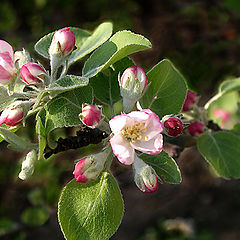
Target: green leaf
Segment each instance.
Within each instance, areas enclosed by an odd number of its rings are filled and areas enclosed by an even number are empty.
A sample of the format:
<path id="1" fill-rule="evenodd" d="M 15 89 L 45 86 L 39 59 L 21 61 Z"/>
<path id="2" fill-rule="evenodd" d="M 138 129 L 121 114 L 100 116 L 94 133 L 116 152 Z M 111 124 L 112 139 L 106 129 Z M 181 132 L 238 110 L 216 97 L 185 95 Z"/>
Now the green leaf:
<path id="1" fill-rule="evenodd" d="M 140 101 L 142 108 L 149 108 L 156 113 L 161 117 L 168 114 L 178 113 L 182 108 L 185 98 L 187 89 L 185 81 L 183 77 L 170 61 L 165 59 L 160 62 L 151 69 L 147 74 L 148 82 L 152 82 L 149 87 Z"/>
<path id="2" fill-rule="evenodd" d="M 9 147 L 15 150 L 22 150 L 35 149 L 37 148 L 37 144 L 34 144 L 28 141 L 23 138 L 18 136 L 14 133 L 7 129 L 2 127 L 0 127 L 0 136 L 5 139 L 8 143 L 10 143 Z"/>
<path id="3" fill-rule="evenodd" d="M 71 90 L 75 88 L 82 87 L 88 85 L 89 81 L 89 79 L 88 78 L 72 75 L 67 75 L 59 79 L 54 83 L 50 85 L 48 89 L 45 91 L 57 92 L 59 92 L 58 93 L 67 91 Z"/>
<path id="4" fill-rule="evenodd" d="M 229 93 L 235 91 L 239 91 L 240 89 L 240 78 L 235 78 L 237 79 L 227 80 L 225 81 L 220 84 L 218 91 L 218 93 L 214 96 L 205 104 L 204 108 L 207 109 L 209 108 L 211 104 L 227 93 Z"/>
<path id="5" fill-rule="evenodd" d="M 62 93 L 57 96 L 50 101 L 45 105 L 46 115 L 46 119 L 44 127 L 49 141 L 49 135 L 51 131 L 57 128 L 68 127 L 76 126 L 81 124 L 81 122 L 78 117 L 78 116 L 81 111 L 82 107 L 82 103 L 87 103 L 91 104 L 93 100 L 93 95 L 91 86 L 86 86 L 81 88 L 77 88 L 73 90 Z"/>
<path id="6" fill-rule="evenodd" d="M 106 22 L 98 26 L 96 30 L 92 33 L 92 35 L 87 31 L 74 27 L 70 27 L 70 30 L 74 32 L 76 39 L 76 50 L 74 50 L 69 58 L 68 63 L 70 65 L 91 52 L 102 44 L 111 36 L 112 32 L 112 23 Z M 51 43 L 54 32 L 52 32 L 42 38 L 37 42 L 35 46 L 35 50 L 41 55 L 46 58 L 50 58 L 48 51 L 49 48 Z"/>
<path id="7" fill-rule="evenodd" d="M 134 63 L 130 58 L 126 57 L 119 61 L 114 64 L 113 65 L 113 69 L 110 69 L 109 75 L 103 74 L 102 72 L 98 73 L 95 77 L 91 78 L 90 83 L 94 90 L 94 95 L 97 99 L 103 103 L 108 105 L 113 106 L 114 103 L 118 102 L 121 98 L 119 85 L 118 81 L 118 77 L 119 73 L 121 75 L 124 70 L 129 67 L 133 65 L 134 65 Z"/>
<path id="8" fill-rule="evenodd" d="M 120 190 L 113 176 L 109 172 L 104 172 L 98 180 L 94 182 L 84 183 L 79 183 L 73 180 L 65 187 L 60 198 L 58 209 L 58 214 L 60 225 L 66 239 L 69 240 L 106 240 L 110 238 L 117 229 L 121 221 L 123 214 L 123 201 Z"/>
<path id="9" fill-rule="evenodd" d="M 176 184 L 181 182 L 182 180 L 180 171 L 174 159 L 169 156 L 165 151 L 162 151 L 161 153 L 157 155 L 141 154 L 141 158 L 148 164 L 153 167 L 157 174 L 158 175 L 162 177 L 165 182 L 170 183 Z"/>
<path id="10" fill-rule="evenodd" d="M 25 209 L 21 216 L 21 220 L 26 224 L 30 226 L 40 226 L 44 224 L 48 219 L 50 215 L 48 211 L 44 208 L 40 207 L 30 207 L 26 209 Z"/>
<path id="11" fill-rule="evenodd" d="M 203 134 L 197 139 L 197 144 L 199 151 L 204 157 L 213 167 L 217 172 L 220 176 L 227 178 L 233 177 L 238 178 L 240 177 L 240 144 L 239 137 L 232 133 L 228 132 L 220 131 L 222 132 L 217 132 L 212 134 L 208 133 Z"/>
<path id="12" fill-rule="evenodd" d="M 151 48 L 151 44 L 149 40 L 140 35 L 124 30 L 125 31 L 120 31 L 114 34 L 111 38 L 95 51 L 93 53 L 85 63 L 83 70 L 83 76 L 88 77 L 93 77 L 99 72 L 107 68 L 114 63 L 123 58 L 133 53 L 147 49 Z"/>
<path id="13" fill-rule="evenodd" d="M 2 86 L 0 86 L 0 110 L 3 109 L 3 108 L 8 106 L 12 103 L 13 103 L 16 98 L 20 97 L 20 95 L 16 93 L 13 94 L 9 96 L 7 88 L 6 88 Z"/>

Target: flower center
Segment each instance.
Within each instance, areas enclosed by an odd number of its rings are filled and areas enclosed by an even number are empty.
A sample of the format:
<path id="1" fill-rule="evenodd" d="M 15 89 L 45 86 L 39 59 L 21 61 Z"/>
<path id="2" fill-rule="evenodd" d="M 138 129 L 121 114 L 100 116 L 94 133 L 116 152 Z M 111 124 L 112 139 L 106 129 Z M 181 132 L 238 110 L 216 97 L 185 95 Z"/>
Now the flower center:
<path id="1" fill-rule="evenodd" d="M 145 132 L 146 132 L 146 128 L 144 126 L 146 125 L 142 122 L 143 123 L 138 123 L 138 122 L 130 126 L 126 127 L 122 130 L 122 135 L 127 141 L 136 142 L 136 140 L 141 140 L 142 138 L 142 133 Z"/>

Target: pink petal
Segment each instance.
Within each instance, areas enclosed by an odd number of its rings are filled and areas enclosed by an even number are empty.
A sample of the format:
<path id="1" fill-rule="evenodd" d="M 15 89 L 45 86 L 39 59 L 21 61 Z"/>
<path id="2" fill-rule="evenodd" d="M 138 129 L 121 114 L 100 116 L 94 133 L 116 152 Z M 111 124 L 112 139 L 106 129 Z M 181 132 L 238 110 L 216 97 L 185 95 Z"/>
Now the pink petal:
<path id="1" fill-rule="evenodd" d="M 15 67 L 14 66 L 13 61 L 9 53 L 7 52 L 3 52 L 5 53 L 0 53 L 0 65 L 2 66 L 8 71 L 12 73 L 16 71 Z"/>
<path id="2" fill-rule="evenodd" d="M 129 165 L 133 163 L 134 161 L 134 150 L 126 140 L 122 138 L 121 134 L 117 134 L 119 135 L 114 135 L 110 140 L 110 142 L 114 155 L 116 155 L 116 156 L 120 162 L 126 165 Z"/>
<path id="3" fill-rule="evenodd" d="M 13 61 L 14 56 L 14 52 L 12 46 L 10 44 L 3 40 L 0 40 L 0 53 L 7 52 L 8 52 L 12 59 Z"/>
<path id="4" fill-rule="evenodd" d="M 162 151 L 163 145 L 163 136 L 160 134 L 158 134 L 158 135 L 148 141 L 143 140 L 141 141 L 137 141 L 134 143 L 130 142 L 130 145 L 135 149 L 148 154 L 158 154 Z"/>
<path id="5" fill-rule="evenodd" d="M 118 115 L 113 118 L 109 121 L 109 125 L 112 131 L 112 132 L 116 134 L 117 133 L 123 129 L 127 123 L 127 120 L 130 118 L 125 114 L 120 114 L 122 115 Z"/>
<path id="6" fill-rule="evenodd" d="M 8 84 L 10 79 L 12 78 L 12 75 L 4 68 L 0 65 L 0 85 Z"/>

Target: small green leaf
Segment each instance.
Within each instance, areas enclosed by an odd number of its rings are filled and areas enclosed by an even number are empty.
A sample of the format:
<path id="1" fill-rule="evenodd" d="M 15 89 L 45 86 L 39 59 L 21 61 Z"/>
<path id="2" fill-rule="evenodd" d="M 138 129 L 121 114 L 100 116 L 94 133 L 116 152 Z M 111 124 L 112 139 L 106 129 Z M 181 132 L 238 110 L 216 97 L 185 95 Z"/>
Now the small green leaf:
<path id="1" fill-rule="evenodd" d="M 94 182 L 84 183 L 79 183 L 73 180 L 65 187 L 60 198 L 58 209 L 58 214 L 60 225 L 66 239 L 69 240 L 106 240 L 110 238 L 117 229 L 121 221 L 123 214 L 123 201 L 120 190 L 113 176 L 109 172 L 104 172 L 98 180 Z"/>
<path id="2" fill-rule="evenodd" d="M 74 32 L 76 39 L 76 50 L 74 50 L 68 60 L 68 64 L 70 65 L 78 60 L 82 58 L 104 43 L 111 36 L 112 32 L 112 23 L 108 22 L 105 22 L 98 26 L 96 30 L 91 34 L 87 31 L 74 27 L 70 27 L 70 30 Z M 35 46 L 35 50 L 41 55 L 46 58 L 50 58 L 48 51 L 49 48 L 51 43 L 54 32 L 52 32 L 42 38 L 37 42 Z"/>
<path id="3" fill-rule="evenodd" d="M 217 172 L 220 176 L 227 178 L 233 177 L 238 178 L 240 177 L 240 144 L 239 137 L 232 133 L 228 132 L 221 131 L 212 134 L 208 133 L 203 134 L 197 139 L 197 144 L 199 151 L 204 157 L 213 167 Z"/>
<path id="4" fill-rule="evenodd" d="M 97 99 L 103 103 L 111 106 L 115 103 L 121 99 L 120 90 L 118 81 L 118 77 L 119 73 L 121 75 L 124 70 L 129 67 L 133 65 L 134 65 L 134 63 L 130 58 L 126 57 L 119 61 L 114 64 L 113 65 L 113 69 L 110 69 L 109 75 L 103 74 L 102 72 L 98 73 L 95 77 L 91 78 L 90 83 L 94 90 L 94 94 Z"/>
<path id="5" fill-rule="evenodd" d="M 107 68 L 114 63 L 123 58 L 133 53 L 147 49 L 151 48 L 151 44 L 149 40 L 142 36 L 125 30 L 126 31 L 121 31 L 114 34 L 111 38 L 95 51 L 93 53 L 85 63 L 83 70 L 83 76 L 90 78 L 94 76 L 99 72 Z"/>
<path id="6" fill-rule="evenodd" d="M 35 149 L 37 148 L 37 144 L 34 144 L 28 141 L 23 138 L 18 136 L 14 133 L 7 129 L 2 127 L 0 127 L 0 136 L 5 139 L 8 143 L 10 143 L 9 147 L 15 150 L 22 150 Z"/>
<path id="7" fill-rule="evenodd" d="M 88 85 L 89 81 L 89 79 L 88 78 L 72 75 L 67 75 L 59 79 L 54 83 L 50 85 L 48 89 L 45 91 L 57 92 L 59 92 L 58 93 L 67 91 L 71 90 L 75 88 L 82 87 Z"/>
<path id="8" fill-rule="evenodd" d="M 24 211 L 21 216 L 21 218 L 22 222 L 30 226 L 40 226 L 44 224 L 49 218 L 50 214 L 49 213 L 45 208 L 39 207 L 31 207 L 24 210 Z"/>
<path id="9" fill-rule="evenodd" d="M 149 87 L 140 101 L 142 108 L 149 108 L 156 113 L 161 117 L 168 114 L 177 113 L 180 111 L 184 102 L 187 90 L 185 81 L 183 77 L 170 61 L 165 59 L 160 62 L 151 69 L 147 74 L 148 82 L 152 82 Z"/>
<path id="10" fill-rule="evenodd" d="M 239 91 L 240 89 L 240 78 L 235 78 L 237 79 L 227 80 L 225 81 L 220 84 L 218 91 L 218 93 L 214 96 L 205 104 L 204 108 L 207 109 L 209 108 L 211 104 L 227 93 L 229 93 L 235 91 Z"/>
<path id="11" fill-rule="evenodd" d="M 162 151 L 161 153 L 157 155 L 141 154 L 141 158 L 148 164 L 153 167 L 156 172 L 165 182 L 170 183 L 176 184 L 181 182 L 182 180 L 180 171 L 174 159 L 169 156 L 166 152 Z"/>

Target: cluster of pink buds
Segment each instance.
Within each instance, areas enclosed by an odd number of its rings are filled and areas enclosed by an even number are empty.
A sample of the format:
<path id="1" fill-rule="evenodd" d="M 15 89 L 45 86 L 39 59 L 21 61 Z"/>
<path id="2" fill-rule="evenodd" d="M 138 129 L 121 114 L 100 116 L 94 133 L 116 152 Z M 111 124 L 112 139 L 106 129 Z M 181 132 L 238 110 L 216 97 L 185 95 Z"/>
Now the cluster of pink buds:
<path id="1" fill-rule="evenodd" d="M 54 35 L 50 46 L 49 51 L 50 56 L 58 55 L 59 56 L 64 56 L 68 55 L 74 50 L 75 46 L 75 36 L 73 32 L 69 30 L 71 28 L 66 28 L 56 31 Z"/>
<path id="2" fill-rule="evenodd" d="M 145 88 L 146 88 L 147 84 L 147 77 L 143 69 L 139 66 L 131 66 L 124 71 L 120 80 L 119 81 L 121 95 L 123 98 L 123 112 L 127 113 L 131 111 L 135 104 L 141 97 Z"/>
<path id="3" fill-rule="evenodd" d="M 197 95 L 194 93 L 188 90 L 187 91 L 187 95 L 184 103 L 183 106 L 182 110 L 184 111 L 188 111 L 192 109 L 193 105 L 195 104 L 197 99 Z"/>
<path id="4" fill-rule="evenodd" d="M 191 123 L 188 127 L 188 131 L 191 136 L 199 135 L 203 133 L 204 131 L 205 126 L 204 125 L 202 122 L 198 121 L 195 121 Z"/>
<path id="5" fill-rule="evenodd" d="M 21 123 L 26 113 L 29 109 L 32 104 L 31 102 L 27 101 L 16 101 L 10 105 L 6 108 L 4 110 L 0 116 L 0 125 L 4 124 L 4 123 L 8 126 L 12 127 L 17 125 Z"/>
<path id="6" fill-rule="evenodd" d="M 82 105 L 82 111 L 79 115 L 79 117 L 83 124 L 87 126 L 92 128 L 96 127 L 99 123 L 101 119 L 102 115 L 102 107 L 97 105 L 90 105 L 85 103 L 83 104 Z"/>
<path id="7" fill-rule="evenodd" d="M 14 64 L 14 52 L 12 46 L 5 41 L 1 40 L 0 41 L 0 85 L 8 85 L 14 82 L 17 76 L 17 70 Z"/>
<path id="8" fill-rule="evenodd" d="M 73 173 L 75 178 L 77 182 L 85 183 L 89 181 L 93 181 L 97 179 L 97 178 L 104 168 L 105 163 L 108 156 L 108 150 L 105 150 L 105 151 L 92 155 L 85 157 L 79 160 L 75 166 L 75 168 Z"/>
<path id="9" fill-rule="evenodd" d="M 183 129 L 183 123 L 179 119 L 175 117 L 170 117 L 172 118 L 168 118 L 164 123 L 164 126 L 167 131 L 168 135 L 176 137 L 177 136 L 182 133 Z"/>
<path id="10" fill-rule="evenodd" d="M 155 171 L 152 167 L 145 163 L 145 162 L 135 155 L 135 160 L 133 165 L 134 175 L 134 180 L 138 188 L 143 192 L 150 193 L 155 192 L 158 188 L 158 179 L 157 175 Z"/>

